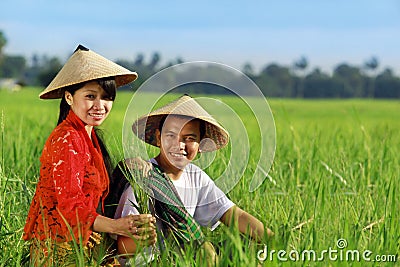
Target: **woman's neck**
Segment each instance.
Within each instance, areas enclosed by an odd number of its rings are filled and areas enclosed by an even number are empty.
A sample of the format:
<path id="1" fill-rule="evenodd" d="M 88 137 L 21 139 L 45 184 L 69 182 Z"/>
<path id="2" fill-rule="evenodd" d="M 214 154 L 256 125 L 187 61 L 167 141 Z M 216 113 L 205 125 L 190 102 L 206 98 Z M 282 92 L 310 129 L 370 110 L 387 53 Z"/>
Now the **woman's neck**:
<path id="1" fill-rule="evenodd" d="M 89 125 L 85 125 L 85 128 L 90 139 L 91 139 L 91 135 L 93 127 L 94 126 Z"/>

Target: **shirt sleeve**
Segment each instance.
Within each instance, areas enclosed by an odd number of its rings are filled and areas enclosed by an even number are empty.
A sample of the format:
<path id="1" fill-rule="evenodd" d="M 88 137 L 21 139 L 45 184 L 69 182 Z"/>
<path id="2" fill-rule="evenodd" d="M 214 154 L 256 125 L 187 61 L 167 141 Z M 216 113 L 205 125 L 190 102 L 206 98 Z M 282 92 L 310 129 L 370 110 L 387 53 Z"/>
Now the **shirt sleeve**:
<path id="1" fill-rule="evenodd" d="M 135 195 L 131 186 L 128 186 L 125 190 L 121 196 L 114 218 L 119 218 L 124 217 L 130 215 L 135 215 L 139 214 L 139 211 L 135 208 L 135 204 L 137 207 L 138 205 Z"/>
<path id="2" fill-rule="evenodd" d="M 76 238 L 80 234 L 86 235 L 90 230 L 94 221 L 98 215 L 96 211 L 99 199 L 99 197 L 96 197 L 95 190 L 85 190 L 84 186 L 91 188 L 90 184 L 96 182 L 94 177 L 98 176 L 98 171 L 94 166 L 90 166 L 90 154 L 85 151 L 83 142 L 78 136 L 74 136 L 73 132 L 66 132 L 65 137 L 60 137 L 53 141 L 51 147 L 52 151 L 53 177 L 54 186 L 57 202 L 57 207 L 58 211 L 65 221 L 72 229 Z"/>
<path id="3" fill-rule="evenodd" d="M 207 176 L 208 181 L 205 186 L 202 186 L 199 193 L 199 201 L 196 210 L 194 214 L 194 219 L 202 226 L 207 226 L 214 230 L 219 224 L 220 219 L 226 211 L 235 204 L 223 193 L 221 189 L 216 186 L 214 182 Z"/>

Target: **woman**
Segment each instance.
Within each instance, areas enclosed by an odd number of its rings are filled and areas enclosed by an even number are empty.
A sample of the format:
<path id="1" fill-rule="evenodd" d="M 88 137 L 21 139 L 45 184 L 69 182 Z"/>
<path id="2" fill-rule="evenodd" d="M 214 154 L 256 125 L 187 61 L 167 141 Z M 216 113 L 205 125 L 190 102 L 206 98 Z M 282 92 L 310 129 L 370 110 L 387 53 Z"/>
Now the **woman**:
<path id="1" fill-rule="evenodd" d="M 113 219 L 103 216 L 104 210 L 104 200 L 109 191 L 109 177 L 107 168 L 111 169 L 109 156 L 103 143 L 96 132 L 94 127 L 100 125 L 107 117 L 112 108 L 116 93 L 116 88 L 131 82 L 137 78 L 137 74 L 126 69 L 112 62 L 82 46 L 78 46 L 74 53 L 49 85 L 39 96 L 43 99 L 62 98 L 60 105 L 60 112 L 57 126 L 46 141 L 41 158 L 40 176 L 27 218 L 23 239 L 32 240 L 30 249 L 31 264 L 48 266 L 56 265 L 61 266 L 65 265 L 88 264 L 100 263 L 106 253 L 99 250 L 100 244 L 104 245 L 104 240 L 99 232 L 136 237 L 139 225 L 145 224 L 153 228 L 153 218 L 147 215 L 139 216 L 128 216 L 118 219 Z M 155 239 L 155 229 L 148 237 Z M 102 256 L 96 255 L 98 251 Z"/>

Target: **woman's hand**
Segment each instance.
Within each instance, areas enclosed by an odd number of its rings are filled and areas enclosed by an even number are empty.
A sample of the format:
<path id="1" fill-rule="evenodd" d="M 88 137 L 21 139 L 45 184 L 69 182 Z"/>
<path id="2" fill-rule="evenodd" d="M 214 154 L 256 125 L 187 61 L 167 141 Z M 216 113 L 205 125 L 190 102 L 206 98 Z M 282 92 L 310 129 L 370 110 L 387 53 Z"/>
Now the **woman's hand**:
<path id="1" fill-rule="evenodd" d="M 123 236 L 132 238 L 143 245 L 153 245 L 156 241 L 156 219 L 152 215 L 148 214 L 140 214 L 138 215 L 131 215 L 115 220 L 123 227 L 116 234 Z"/>
<path id="2" fill-rule="evenodd" d="M 156 219 L 149 214 L 142 214 L 138 215 L 130 215 L 117 220 L 122 220 L 127 221 L 128 225 L 128 232 L 124 234 L 119 234 L 117 244 L 118 246 L 118 252 L 121 254 L 132 254 L 136 253 L 138 248 L 142 248 L 148 246 L 154 245 L 157 239 L 156 228 Z"/>
<path id="3" fill-rule="evenodd" d="M 117 219 L 113 219 L 105 217 L 101 215 L 97 216 L 94 222 L 93 226 L 93 230 L 99 232 L 106 232 L 112 234 L 118 234 L 116 235 L 132 238 L 143 245 L 153 245 L 156 241 L 156 219 L 150 214 L 141 214 L 137 215 L 131 215 L 121 218 Z"/>

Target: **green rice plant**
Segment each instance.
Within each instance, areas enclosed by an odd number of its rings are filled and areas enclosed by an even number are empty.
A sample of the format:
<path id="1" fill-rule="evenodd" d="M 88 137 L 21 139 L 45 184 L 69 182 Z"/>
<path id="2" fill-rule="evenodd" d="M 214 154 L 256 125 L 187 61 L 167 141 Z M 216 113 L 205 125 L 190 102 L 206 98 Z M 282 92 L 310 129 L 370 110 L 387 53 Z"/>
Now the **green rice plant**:
<path id="1" fill-rule="evenodd" d="M 258 143 L 250 144 L 250 151 L 240 151 L 249 154 L 249 160 L 236 186 L 227 195 L 239 206 L 255 216 L 276 233 L 273 239 L 264 241 L 269 251 L 282 249 L 286 251 L 312 249 L 318 252 L 328 248 L 337 249 L 338 239 L 346 239 L 347 246 L 342 252 L 353 249 L 373 251 L 373 255 L 400 255 L 400 193 L 398 187 L 400 180 L 400 121 L 398 117 L 400 106 L 397 100 L 315 100 L 270 99 L 269 103 L 276 123 L 277 143 L 274 162 L 263 183 L 255 192 L 248 192 L 251 175 L 257 167 Z M 1 128 L 0 151 L 0 266 L 21 266 L 28 253 L 28 243 L 22 240 L 22 231 L 38 177 L 40 165 L 39 159 L 45 140 L 55 126 L 59 101 L 40 101 L 37 96 L 40 90 L 30 88 L 14 93 L 0 91 Z M 204 229 L 207 237 L 215 245 L 219 255 L 221 266 L 258 266 L 257 253 L 264 248 L 264 244 L 255 244 L 244 237 L 235 230 L 221 225 L 214 232 Z M 102 127 L 115 162 L 120 161 L 124 156 L 121 141 L 123 117 L 132 93 L 120 91 L 111 113 Z M 326 258 L 322 261 L 305 260 L 281 262 L 274 253 L 272 259 L 263 261 L 262 266 L 398 266 L 399 258 L 396 262 L 332 261 Z M 162 252 L 156 266 L 202 266 L 194 257 L 195 249 L 186 249 L 184 257 L 172 251 Z M 230 147 L 218 154 L 216 159 L 205 171 L 216 178 L 228 165 L 240 163 L 241 155 L 231 155 Z M 257 134 L 252 135 L 256 126 L 244 108 L 242 113 L 236 100 L 231 97 L 217 97 L 236 106 L 248 130 L 250 140 L 260 138 Z M 149 148 L 149 155 L 156 153 Z"/>

